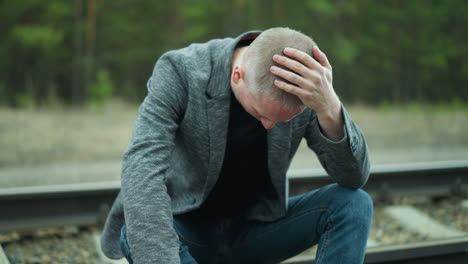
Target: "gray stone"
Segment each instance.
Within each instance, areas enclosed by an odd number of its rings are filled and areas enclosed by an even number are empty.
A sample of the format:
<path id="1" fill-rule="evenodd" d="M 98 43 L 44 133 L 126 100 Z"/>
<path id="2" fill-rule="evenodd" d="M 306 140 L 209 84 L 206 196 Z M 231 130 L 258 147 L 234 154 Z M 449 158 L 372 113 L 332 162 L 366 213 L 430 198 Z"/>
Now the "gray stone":
<path id="1" fill-rule="evenodd" d="M 409 206 L 400 205 L 398 206 L 389 206 L 384 209 L 386 215 L 394 219 L 405 229 L 434 239 L 461 236 L 467 234 L 462 231 L 446 226 L 440 223 L 413 207 Z"/>

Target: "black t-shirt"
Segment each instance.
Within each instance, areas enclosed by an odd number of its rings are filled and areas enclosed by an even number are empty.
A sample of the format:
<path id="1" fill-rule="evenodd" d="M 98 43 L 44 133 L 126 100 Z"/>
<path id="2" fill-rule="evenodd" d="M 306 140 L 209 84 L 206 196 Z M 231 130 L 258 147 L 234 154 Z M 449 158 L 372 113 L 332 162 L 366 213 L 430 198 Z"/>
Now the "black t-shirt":
<path id="1" fill-rule="evenodd" d="M 227 144 L 222 168 L 217 182 L 213 189 L 201 207 L 194 211 L 187 214 L 199 217 L 219 218 L 237 216 L 244 214 L 255 202 L 261 193 L 265 192 L 271 181 L 268 172 L 267 145 L 267 132 L 259 121 L 249 114 L 236 99 L 234 94 L 231 93 L 231 100 L 227 138 Z"/>

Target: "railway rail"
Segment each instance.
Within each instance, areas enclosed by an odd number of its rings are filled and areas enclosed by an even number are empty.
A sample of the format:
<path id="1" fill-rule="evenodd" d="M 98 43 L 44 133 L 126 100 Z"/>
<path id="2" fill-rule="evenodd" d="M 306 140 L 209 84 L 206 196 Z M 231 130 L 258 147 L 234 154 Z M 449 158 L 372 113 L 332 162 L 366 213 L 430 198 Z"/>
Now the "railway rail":
<path id="1" fill-rule="evenodd" d="M 29 231 L 44 227 L 74 225 L 78 226 L 97 225 L 102 224 L 112 203 L 120 188 L 120 182 L 106 182 L 102 183 L 88 183 L 69 185 L 57 185 L 0 189 L 0 233 L 11 231 Z M 439 162 L 392 166 L 381 166 L 372 169 L 370 178 L 364 189 L 372 195 L 375 201 L 389 202 L 400 195 L 457 196 L 466 197 L 468 192 L 468 161 L 461 161 Z M 366 256 L 366 263 L 408 263 L 412 264 L 423 263 L 468 263 L 468 235 L 442 240 L 397 246 L 372 247 L 368 249 Z M 290 194 L 294 195 L 332 183 L 331 178 L 322 170 L 303 170 L 289 173 Z M 296 264 L 311 263 L 311 259 L 296 259 L 287 262 Z"/>
<path id="2" fill-rule="evenodd" d="M 443 240 L 413 243 L 409 244 L 384 246 L 368 248 L 366 251 L 366 255 L 364 263 L 369 264 L 440 264 L 444 263 L 451 264 L 464 264 L 468 263 L 468 237 L 459 237 L 455 238 Z M 298 258 L 288 261 L 283 264 L 311 264 L 313 259 L 305 257 L 306 258 Z"/>

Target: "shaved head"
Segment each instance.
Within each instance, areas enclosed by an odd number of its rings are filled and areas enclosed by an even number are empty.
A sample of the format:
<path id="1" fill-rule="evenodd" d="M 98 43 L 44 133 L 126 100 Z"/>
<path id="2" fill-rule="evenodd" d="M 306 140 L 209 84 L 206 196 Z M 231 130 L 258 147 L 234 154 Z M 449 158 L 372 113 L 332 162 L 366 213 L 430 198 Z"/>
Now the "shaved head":
<path id="1" fill-rule="evenodd" d="M 285 47 L 295 48 L 304 52 L 312 56 L 312 49 L 316 44 L 311 38 L 300 32 L 287 28 L 271 28 L 261 33 L 251 44 L 244 54 L 245 78 L 247 87 L 254 95 L 267 94 L 271 96 L 275 99 L 283 103 L 285 107 L 292 109 L 303 106 L 301 100 L 296 96 L 277 88 L 274 84 L 274 79 L 280 79 L 286 82 L 287 81 L 271 73 L 269 69 L 274 65 L 278 67 L 285 68 L 274 62 L 272 58 L 275 54 L 284 55 L 283 51 Z"/>

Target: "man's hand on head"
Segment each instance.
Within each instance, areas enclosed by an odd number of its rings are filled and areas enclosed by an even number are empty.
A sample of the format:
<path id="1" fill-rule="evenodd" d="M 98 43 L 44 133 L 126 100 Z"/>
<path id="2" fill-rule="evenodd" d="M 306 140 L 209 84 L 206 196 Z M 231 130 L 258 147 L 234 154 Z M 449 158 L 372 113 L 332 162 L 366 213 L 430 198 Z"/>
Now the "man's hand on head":
<path id="1" fill-rule="evenodd" d="M 275 85 L 279 88 L 294 95 L 298 96 L 304 105 L 315 111 L 322 130 L 329 139 L 337 141 L 343 138 L 344 134 L 343 127 L 343 119 L 341 111 L 341 103 L 333 88 L 332 79 L 332 68 L 325 54 L 315 45 L 312 52 L 313 57 L 302 51 L 292 48 L 285 48 L 283 52 L 286 56 L 280 55 L 275 55 L 272 60 L 290 70 L 289 71 L 273 65 L 270 70 L 272 73 L 290 82 L 289 84 L 279 79 L 275 81 Z"/>

